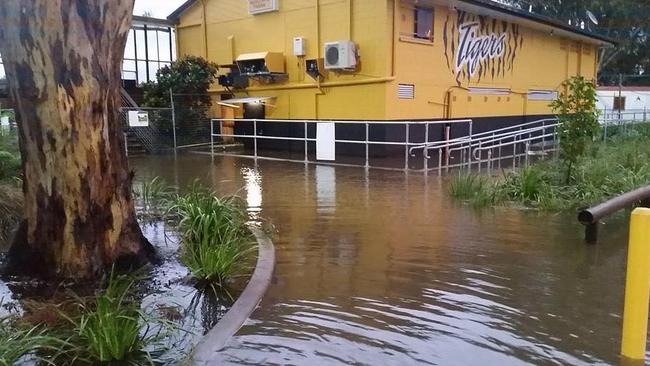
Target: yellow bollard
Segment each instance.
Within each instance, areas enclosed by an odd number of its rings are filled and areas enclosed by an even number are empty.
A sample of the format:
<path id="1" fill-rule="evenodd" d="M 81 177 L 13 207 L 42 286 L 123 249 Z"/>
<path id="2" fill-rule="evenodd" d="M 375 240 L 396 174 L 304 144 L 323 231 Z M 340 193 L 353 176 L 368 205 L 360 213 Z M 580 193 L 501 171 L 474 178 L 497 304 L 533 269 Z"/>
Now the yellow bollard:
<path id="1" fill-rule="evenodd" d="M 641 360 L 645 359 L 650 293 L 650 208 L 635 208 L 631 214 L 627 262 L 627 267 L 621 350 L 621 355 L 627 359 L 636 360 Z"/>

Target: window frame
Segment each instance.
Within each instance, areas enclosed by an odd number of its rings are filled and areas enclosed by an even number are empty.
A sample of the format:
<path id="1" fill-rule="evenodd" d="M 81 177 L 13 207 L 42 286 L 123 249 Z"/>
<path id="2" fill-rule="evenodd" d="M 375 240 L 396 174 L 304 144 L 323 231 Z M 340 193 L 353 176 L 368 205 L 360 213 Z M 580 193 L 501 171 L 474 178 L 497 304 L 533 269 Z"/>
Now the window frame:
<path id="1" fill-rule="evenodd" d="M 433 43 L 434 37 L 435 12 L 434 7 L 413 6 L 413 33 L 411 37 L 416 40 L 423 41 L 427 41 Z M 431 15 L 430 34 L 429 36 L 420 36 L 418 33 L 418 15 L 420 11 L 427 12 Z"/>

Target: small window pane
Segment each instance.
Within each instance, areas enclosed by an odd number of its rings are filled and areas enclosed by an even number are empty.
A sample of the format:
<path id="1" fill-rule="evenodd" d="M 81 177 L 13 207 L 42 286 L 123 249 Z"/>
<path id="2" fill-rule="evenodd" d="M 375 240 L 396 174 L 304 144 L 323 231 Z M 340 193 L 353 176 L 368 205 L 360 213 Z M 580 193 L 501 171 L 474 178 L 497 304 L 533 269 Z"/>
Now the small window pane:
<path id="1" fill-rule="evenodd" d="M 433 38 L 433 9 L 425 8 L 415 8 L 415 38 L 427 39 L 432 40 Z"/>

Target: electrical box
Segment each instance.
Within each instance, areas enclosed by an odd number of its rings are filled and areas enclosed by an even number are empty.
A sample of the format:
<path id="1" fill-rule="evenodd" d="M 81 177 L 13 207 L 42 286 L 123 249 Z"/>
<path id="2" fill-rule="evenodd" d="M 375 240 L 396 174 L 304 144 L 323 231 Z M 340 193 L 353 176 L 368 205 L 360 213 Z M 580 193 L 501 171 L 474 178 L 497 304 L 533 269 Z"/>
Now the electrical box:
<path id="1" fill-rule="evenodd" d="M 296 56 L 301 57 L 306 55 L 305 41 L 305 37 L 294 37 L 293 40 L 293 50 L 294 56 Z"/>
<path id="2" fill-rule="evenodd" d="M 320 78 L 326 78 L 328 72 L 324 66 L 324 58 L 314 59 L 306 60 L 306 73 L 312 78 L 317 80 Z"/>
<path id="3" fill-rule="evenodd" d="M 271 52 L 258 52 L 256 53 L 248 53 L 239 55 L 236 60 L 236 63 L 241 73 L 242 74 L 250 76 L 276 74 L 285 74 L 285 65 L 283 53 Z"/>
<path id="4" fill-rule="evenodd" d="M 325 69 L 344 70 L 354 70 L 357 65 L 357 48 L 355 43 L 349 40 L 341 40 L 343 41 L 326 42 L 324 46 L 325 52 Z"/>

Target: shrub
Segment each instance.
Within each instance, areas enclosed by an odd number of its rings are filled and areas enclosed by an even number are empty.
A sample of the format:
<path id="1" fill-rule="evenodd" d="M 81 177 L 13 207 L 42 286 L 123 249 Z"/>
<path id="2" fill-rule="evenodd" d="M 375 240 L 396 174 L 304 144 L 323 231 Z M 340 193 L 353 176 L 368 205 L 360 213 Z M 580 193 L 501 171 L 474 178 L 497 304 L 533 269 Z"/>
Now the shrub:
<path id="1" fill-rule="evenodd" d="M 592 81 L 588 81 L 581 76 L 575 76 L 562 83 L 567 91 L 560 94 L 559 98 L 551 103 L 552 110 L 557 113 L 560 124 L 557 129 L 563 159 L 567 167 L 566 178 L 567 184 L 571 176 L 571 170 L 579 157 L 584 153 L 587 143 L 598 133 L 600 126 L 598 122 L 598 111 L 596 105 L 596 90 L 595 85 Z"/>
<path id="2" fill-rule="evenodd" d="M 23 211 L 23 195 L 21 191 L 14 187 L 9 185 L 0 185 L 0 242 L 4 242 L 8 239 L 11 232 L 19 223 L 22 217 Z"/>
<path id="3" fill-rule="evenodd" d="M 0 151 L 0 180 L 5 180 L 14 177 L 18 177 L 21 173 L 21 160 L 17 157 L 11 153 L 6 151 Z"/>

